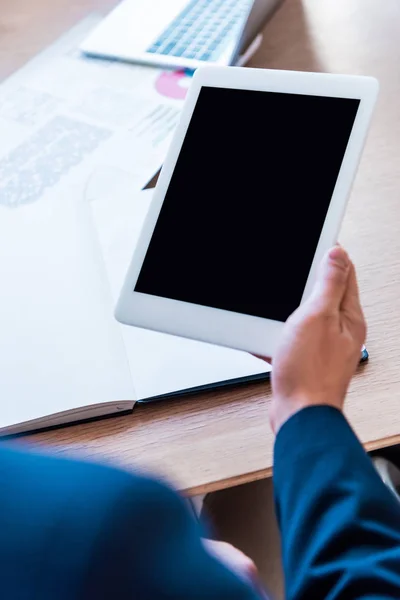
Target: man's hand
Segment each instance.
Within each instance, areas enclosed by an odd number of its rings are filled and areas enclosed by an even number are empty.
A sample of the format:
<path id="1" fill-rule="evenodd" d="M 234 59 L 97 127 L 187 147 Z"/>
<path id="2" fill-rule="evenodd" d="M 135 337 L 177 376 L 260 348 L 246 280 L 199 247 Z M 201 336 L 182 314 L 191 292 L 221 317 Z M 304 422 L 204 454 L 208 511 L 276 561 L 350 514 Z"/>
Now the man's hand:
<path id="1" fill-rule="evenodd" d="M 238 576 L 246 581 L 250 581 L 254 584 L 258 582 L 258 573 L 257 568 L 252 560 L 239 550 L 230 544 L 223 542 L 206 539 L 204 539 L 203 542 L 208 552 L 211 554 Z"/>
<path id="2" fill-rule="evenodd" d="M 345 251 L 339 246 L 335 246 L 324 257 L 314 289 L 309 299 L 290 317 L 285 325 L 281 342 L 273 361 L 272 380 L 273 397 L 270 414 L 272 430 L 277 433 L 282 424 L 302 408 L 314 405 L 326 404 L 342 409 L 349 384 L 359 362 L 361 348 L 366 336 L 366 326 L 360 303 L 355 271 L 354 267 Z"/>

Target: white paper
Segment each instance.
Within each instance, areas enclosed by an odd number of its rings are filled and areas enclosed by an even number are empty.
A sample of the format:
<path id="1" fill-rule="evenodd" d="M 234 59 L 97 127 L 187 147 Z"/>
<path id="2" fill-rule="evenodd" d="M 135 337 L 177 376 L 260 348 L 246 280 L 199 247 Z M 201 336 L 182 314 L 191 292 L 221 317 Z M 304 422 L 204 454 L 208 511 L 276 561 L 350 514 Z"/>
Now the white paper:
<path id="1" fill-rule="evenodd" d="M 270 366 L 247 353 L 187 339 L 128 326 L 120 325 L 138 400 L 199 386 L 270 371 Z M 129 178 L 112 179 L 105 174 L 98 180 L 97 197 L 92 202 L 92 208 L 114 300 L 117 300 L 130 260 L 152 197 L 152 190 L 148 190 L 132 196 L 125 191 L 130 189 Z M 112 217 L 109 209 L 109 198 L 113 198 L 114 213 Z"/>
<path id="2" fill-rule="evenodd" d="M 170 73 L 157 69 L 86 58 L 76 49 L 82 39 L 100 19 L 93 17 L 86 20 L 55 44 L 3 83 L 0 88 L 0 206 L 13 207 L 38 201 L 47 190 L 57 194 L 60 187 L 74 186 L 76 194 L 84 196 L 92 178 L 106 168 L 124 171 L 131 176 L 134 190 L 140 190 L 153 176 L 162 164 L 178 119 L 190 78 L 181 73 Z"/>
<path id="3" fill-rule="evenodd" d="M 0 277 L 1 283 L 0 338 L 0 395 L 1 399 L 0 428 L 63 411 L 116 400 L 134 400 L 134 390 L 121 336 L 112 319 L 112 302 L 88 205 L 60 193 L 57 198 L 50 194 L 45 195 L 40 201 L 14 209 L 0 207 Z"/>
<path id="4" fill-rule="evenodd" d="M 159 70 L 83 58 L 76 49 L 83 38 L 98 21 L 98 17 L 88 19 L 2 84 L 0 88 L 0 269 L 1 291 L 0 316 L 0 428 L 59 412 L 93 404 L 135 399 L 135 392 L 119 327 L 113 317 L 113 304 L 87 196 L 92 181 L 107 169 L 119 169 L 129 174 L 134 189 L 139 190 L 161 165 L 182 104 L 182 87 L 177 91 Z"/>

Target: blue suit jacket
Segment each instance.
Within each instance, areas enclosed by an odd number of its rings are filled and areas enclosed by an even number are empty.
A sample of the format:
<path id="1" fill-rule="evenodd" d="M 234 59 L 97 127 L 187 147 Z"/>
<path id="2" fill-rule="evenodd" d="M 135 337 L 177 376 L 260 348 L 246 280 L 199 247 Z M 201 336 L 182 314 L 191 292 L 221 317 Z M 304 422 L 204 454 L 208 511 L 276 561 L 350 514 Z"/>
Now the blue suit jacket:
<path id="1" fill-rule="evenodd" d="M 258 596 L 254 589 L 208 555 L 201 544 L 199 527 L 180 498 L 164 485 L 152 480 L 105 467 L 2 449 L 0 453 L 0 595 L 6 600 L 94 599 L 181 600 L 255 600 Z M 333 408 L 315 407 L 301 411 L 285 424 L 278 435 L 275 450 L 275 483 L 277 510 L 283 538 L 283 553 L 287 594 L 289 599 L 400 598 L 400 508 L 396 500 L 381 482 L 365 453 L 342 415 Z"/>

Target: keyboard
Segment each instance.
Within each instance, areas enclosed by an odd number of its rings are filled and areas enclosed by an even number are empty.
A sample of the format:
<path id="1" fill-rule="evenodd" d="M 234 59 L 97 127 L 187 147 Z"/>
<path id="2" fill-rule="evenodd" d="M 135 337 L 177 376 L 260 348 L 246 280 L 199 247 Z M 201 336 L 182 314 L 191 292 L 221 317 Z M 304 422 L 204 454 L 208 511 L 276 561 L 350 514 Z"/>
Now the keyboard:
<path id="1" fill-rule="evenodd" d="M 238 35 L 249 12 L 250 0 L 191 0 L 184 9 L 169 25 L 146 52 L 203 61 L 215 61 L 223 52 L 225 47 L 234 37 Z"/>

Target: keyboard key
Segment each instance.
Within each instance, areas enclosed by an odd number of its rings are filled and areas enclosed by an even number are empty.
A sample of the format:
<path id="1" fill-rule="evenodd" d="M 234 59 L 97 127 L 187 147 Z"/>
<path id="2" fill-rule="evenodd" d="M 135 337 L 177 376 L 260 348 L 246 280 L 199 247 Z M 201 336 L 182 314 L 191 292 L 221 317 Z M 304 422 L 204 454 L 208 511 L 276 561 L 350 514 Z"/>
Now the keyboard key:
<path id="1" fill-rule="evenodd" d="M 167 28 L 148 50 L 148 52 L 180 57 L 193 58 L 208 61 L 217 50 L 224 47 L 227 41 L 237 30 L 238 26 L 242 21 L 251 0 L 192 0 L 175 20 L 171 22 Z"/>

